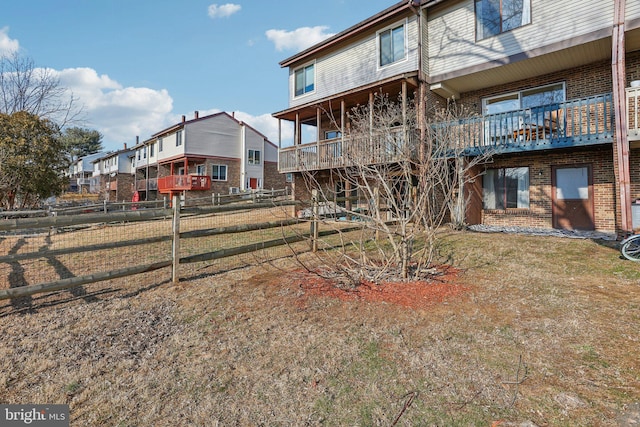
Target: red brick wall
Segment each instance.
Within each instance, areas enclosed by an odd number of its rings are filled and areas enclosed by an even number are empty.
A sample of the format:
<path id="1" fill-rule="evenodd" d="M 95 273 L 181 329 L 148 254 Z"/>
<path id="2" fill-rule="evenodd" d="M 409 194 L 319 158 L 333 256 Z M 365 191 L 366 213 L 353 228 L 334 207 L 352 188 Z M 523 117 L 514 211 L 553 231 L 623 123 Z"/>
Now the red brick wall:
<path id="1" fill-rule="evenodd" d="M 529 167 L 530 191 L 530 209 L 491 210 L 482 212 L 482 222 L 487 225 L 504 226 L 514 226 L 552 228 L 552 166 L 565 166 L 591 164 L 593 173 L 594 205 L 594 220 L 596 230 L 610 232 L 615 232 L 615 200 L 616 193 L 614 185 L 613 158 L 613 152 L 610 146 L 604 146 L 576 151 L 559 150 L 550 152 L 497 157 L 488 167 L 492 168 L 515 167 Z"/>

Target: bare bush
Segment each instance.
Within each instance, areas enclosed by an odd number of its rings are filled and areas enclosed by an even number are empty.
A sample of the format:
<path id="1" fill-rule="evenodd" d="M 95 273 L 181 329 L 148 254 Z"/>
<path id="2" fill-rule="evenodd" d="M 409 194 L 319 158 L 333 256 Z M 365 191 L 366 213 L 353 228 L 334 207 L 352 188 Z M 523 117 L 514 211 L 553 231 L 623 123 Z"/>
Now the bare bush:
<path id="1" fill-rule="evenodd" d="M 412 104 L 394 101 L 385 95 L 377 95 L 373 103 L 355 108 L 348 115 L 349 122 L 340 152 L 345 168 L 331 169 L 329 180 L 319 178 L 319 174 L 310 171 L 303 173 L 307 187 L 318 192 L 315 202 L 320 207 L 309 215 L 326 227 L 336 227 L 335 217 L 360 225 L 360 233 L 341 236 L 338 251 L 326 251 L 330 264 L 326 270 L 348 278 L 348 283 L 357 284 L 364 280 L 373 281 L 417 279 L 431 274 L 436 253 L 437 229 L 447 222 L 457 228 L 463 227 L 466 207 L 465 185 L 474 177 L 470 173 L 476 165 L 490 158 L 491 152 L 477 152 L 471 157 L 465 151 L 469 145 L 469 113 L 452 103 L 447 108 L 435 110 L 421 124 L 417 108 Z M 324 246 L 335 247 L 335 242 Z"/>

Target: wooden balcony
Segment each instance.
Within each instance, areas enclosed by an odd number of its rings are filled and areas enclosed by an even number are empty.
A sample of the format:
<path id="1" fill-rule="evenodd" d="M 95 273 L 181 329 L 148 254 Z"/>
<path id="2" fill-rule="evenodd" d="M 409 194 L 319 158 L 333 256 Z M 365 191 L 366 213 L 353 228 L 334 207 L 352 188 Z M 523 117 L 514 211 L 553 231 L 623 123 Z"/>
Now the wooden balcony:
<path id="1" fill-rule="evenodd" d="M 168 176 L 157 178 L 157 187 L 159 192 L 164 193 L 169 193 L 172 191 L 196 191 L 209 190 L 211 187 L 211 180 L 209 176 L 193 175 L 171 175 Z"/>
<path id="2" fill-rule="evenodd" d="M 346 167 L 361 164 L 365 165 L 372 164 L 391 163 L 404 157 L 404 151 L 414 146 L 413 139 L 413 132 L 406 132 L 403 127 L 397 127 L 386 133 L 378 133 L 356 139 L 338 138 L 281 149 L 279 153 L 279 172 L 292 172 L 306 170 L 316 170 Z"/>
<path id="3" fill-rule="evenodd" d="M 143 179 L 136 181 L 136 191 L 154 191 L 158 190 L 158 179 L 156 178 L 152 178 L 148 179 Z"/>
<path id="4" fill-rule="evenodd" d="M 612 143 L 614 126 L 612 94 L 600 95 L 532 108 L 491 115 L 480 116 L 449 123 L 440 123 L 433 126 L 432 131 L 436 139 L 454 141 L 457 149 L 470 157 L 485 150 L 496 154 L 554 149 L 608 143 Z M 391 162 L 399 158 L 398 148 L 406 141 L 412 144 L 411 138 L 403 135 L 402 127 L 387 135 L 379 135 L 353 141 L 346 137 L 279 149 L 279 171 L 283 173 L 346 167 L 358 164 L 371 164 Z"/>

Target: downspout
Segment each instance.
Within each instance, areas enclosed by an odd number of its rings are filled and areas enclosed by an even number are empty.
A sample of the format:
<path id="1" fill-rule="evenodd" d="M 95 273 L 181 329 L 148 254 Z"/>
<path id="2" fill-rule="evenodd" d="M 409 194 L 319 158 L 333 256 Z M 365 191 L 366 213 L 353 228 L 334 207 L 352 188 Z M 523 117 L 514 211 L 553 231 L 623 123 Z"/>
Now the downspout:
<path id="1" fill-rule="evenodd" d="M 632 233 L 631 198 L 629 162 L 629 147 L 627 131 L 626 104 L 625 83 L 626 85 L 625 64 L 625 0 L 614 0 L 614 21 L 612 39 L 612 64 L 613 96 L 615 112 L 616 156 L 618 167 L 618 181 L 621 215 L 620 229 L 624 235 Z"/>
<path id="2" fill-rule="evenodd" d="M 248 160 L 248 156 L 246 144 L 246 133 L 245 124 L 241 122 L 241 153 L 240 157 L 241 161 L 240 182 L 240 187 L 242 191 L 246 190 L 247 188 L 245 184 L 246 182 L 246 163 Z"/>
<path id="3" fill-rule="evenodd" d="M 420 133 L 420 141 L 424 141 L 426 134 L 426 89 L 426 78 L 424 77 L 423 64 L 423 33 L 422 35 L 423 27 L 422 23 L 423 15 L 422 1 L 408 0 L 410 9 L 414 12 L 417 17 L 418 35 L 418 58 L 417 62 L 418 74 L 418 113 L 417 117 L 419 122 L 418 124 Z"/>

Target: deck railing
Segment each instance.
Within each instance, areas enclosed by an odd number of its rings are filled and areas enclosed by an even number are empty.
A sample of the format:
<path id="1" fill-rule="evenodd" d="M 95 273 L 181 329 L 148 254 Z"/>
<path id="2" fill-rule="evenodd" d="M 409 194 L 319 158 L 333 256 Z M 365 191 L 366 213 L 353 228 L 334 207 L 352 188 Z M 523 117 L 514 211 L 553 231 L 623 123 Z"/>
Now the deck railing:
<path id="1" fill-rule="evenodd" d="M 167 193 L 171 191 L 184 191 L 209 190 L 211 187 L 211 180 L 209 176 L 195 175 L 171 175 L 157 178 L 157 184 L 158 190 L 162 193 Z"/>
<path id="2" fill-rule="evenodd" d="M 432 129 L 437 139 L 450 142 L 457 152 L 463 151 L 467 156 L 489 150 L 496 153 L 537 150 L 606 143 L 612 142 L 614 125 L 612 94 L 605 94 L 497 114 L 462 119 L 455 122 L 435 124 Z M 347 137 L 284 148 L 279 151 L 279 172 L 291 172 L 352 166 L 357 163 L 368 164 L 391 162 L 399 158 L 400 152 L 397 147 L 402 147 L 405 141 L 410 140 L 399 127 L 389 134 L 351 140 Z"/>
<path id="3" fill-rule="evenodd" d="M 137 180 L 136 185 L 136 190 L 139 191 L 148 191 L 146 190 L 153 191 L 158 190 L 158 187 L 157 178 L 152 178 L 148 179 L 143 179 Z"/>
<path id="4" fill-rule="evenodd" d="M 327 169 L 352 166 L 360 164 L 365 165 L 397 161 L 400 157 L 401 152 L 411 146 L 411 137 L 409 132 L 405 132 L 404 127 L 396 127 L 385 133 L 381 132 L 353 139 L 344 137 L 332 139 L 280 149 L 279 154 L 279 168 L 281 172 L 290 172 L 294 171 Z"/>

